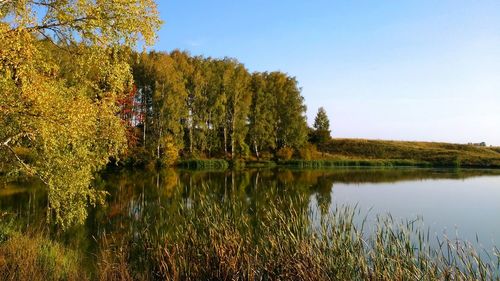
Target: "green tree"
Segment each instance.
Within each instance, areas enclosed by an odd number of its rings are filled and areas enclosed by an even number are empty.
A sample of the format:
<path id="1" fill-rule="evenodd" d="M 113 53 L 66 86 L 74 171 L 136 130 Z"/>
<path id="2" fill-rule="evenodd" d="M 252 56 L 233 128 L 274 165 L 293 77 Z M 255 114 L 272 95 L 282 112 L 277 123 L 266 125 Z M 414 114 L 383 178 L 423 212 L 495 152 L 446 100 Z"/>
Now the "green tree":
<path id="1" fill-rule="evenodd" d="M 329 121 L 327 114 L 324 108 L 322 107 L 320 107 L 315 118 L 314 125 L 313 125 L 316 130 L 320 130 L 329 131 L 330 124 Z"/>
<path id="2" fill-rule="evenodd" d="M 324 108 L 320 107 L 318 110 L 313 126 L 315 130 L 311 132 L 309 138 L 310 138 L 310 142 L 316 144 L 321 145 L 327 142 L 331 138 L 330 133 L 331 135 L 329 119 L 326 112 Z"/>
<path id="3" fill-rule="evenodd" d="M 183 128 L 181 122 L 182 119 L 186 118 L 187 112 L 185 101 L 187 97 L 187 91 L 184 84 L 183 75 L 175 66 L 174 61 L 169 54 L 160 52 L 152 52 L 148 54 L 141 54 L 136 65 L 134 65 L 134 72 L 143 74 L 137 76 L 135 80 L 140 92 L 147 96 L 146 100 L 150 102 L 148 115 L 149 125 L 144 126 L 150 128 L 148 135 L 152 140 L 148 146 L 153 152 L 157 159 L 162 158 L 165 147 L 168 143 L 164 143 L 167 138 L 174 146 L 180 149 L 183 147 Z"/>
<path id="4" fill-rule="evenodd" d="M 267 80 L 268 73 L 254 73 L 252 76 L 251 88 L 252 94 L 252 102 L 249 117 L 249 141 L 257 157 L 260 158 L 259 152 L 263 149 L 270 149 L 274 150 L 276 147 L 276 104 L 277 102 L 276 97 L 267 87 L 266 78 Z"/>
<path id="5" fill-rule="evenodd" d="M 208 156 L 212 156 L 213 153 L 218 153 L 222 152 L 227 153 L 227 148 L 224 144 L 224 141 L 221 136 L 225 132 L 226 124 L 225 120 L 227 103 L 227 99 L 225 94 L 223 85 L 224 75 L 224 62 L 220 60 L 209 59 L 206 60 L 206 65 L 207 69 L 205 73 L 209 89 L 207 95 L 208 97 L 206 110 L 208 115 L 207 122 L 208 133 L 207 134 L 207 148 Z"/>
<path id="6" fill-rule="evenodd" d="M 187 94 L 185 101 L 186 103 L 187 115 L 182 122 L 183 126 L 187 131 L 188 143 L 186 146 L 188 149 L 190 156 L 193 156 L 195 147 L 195 130 L 197 121 L 196 114 L 196 110 L 195 103 L 199 97 L 199 92 L 196 86 L 194 78 L 194 74 L 195 70 L 192 59 L 188 53 L 175 50 L 170 54 L 174 62 L 174 65 L 181 75 Z"/>
<path id="7" fill-rule="evenodd" d="M 276 126 L 275 130 L 277 135 L 277 148 L 291 147 L 296 149 L 304 145 L 307 140 L 307 126 L 305 114 L 306 109 L 303 98 L 300 93 L 300 89 L 295 78 L 287 76 L 286 74 L 278 72 L 271 72 L 268 78 L 269 88 L 272 93 L 277 98 L 276 109 L 277 114 Z"/>
<path id="8" fill-rule="evenodd" d="M 163 145 L 159 143 L 163 138 L 165 132 L 179 132 L 179 128 L 183 128 L 183 137 L 179 137 L 177 133 L 173 135 L 180 147 L 187 148 L 183 152 L 183 157 L 221 156 L 235 158 L 247 155 L 251 148 L 259 158 L 260 151 L 273 152 L 285 147 L 290 148 L 292 152 L 304 145 L 307 138 L 307 128 L 304 103 L 296 79 L 280 72 L 250 74 L 246 68 L 236 60 L 228 58 L 220 59 L 205 58 L 197 56 L 193 57 L 187 53 L 176 50 L 169 54 L 151 54 L 134 65 L 134 75 L 138 90 L 136 99 L 143 102 L 143 111 L 146 115 L 143 122 L 144 134 L 144 146 L 159 159 Z"/>
<path id="9" fill-rule="evenodd" d="M 246 154 L 248 150 L 248 146 L 245 142 L 246 135 L 248 131 L 246 125 L 251 98 L 251 95 L 249 89 L 250 75 L 243 65 L 234 60 L 225 59 L 226 67 L 223 80 L 224 93 L 227 99 L 227 104 L 226 117 L 227 127 L 230 131 L 231 143 L 231 158 L 235 159 L 238 154 Z"/>
<path id="10" fill-rule="evenodd" d="M 211 89 L 210 81 L 211 83 L 211 69 L 210 62 L 204 58 L 199 56 L 197 56 L 190 59 L 193 66 L 193 86 L 194 98 L 191 104 L 191 109 L 194 127 L 193 138 L 193 142 L 195 153 L 200 154 L 204 154 L 207 149 L 208 143 L 207 139 L 210 114 L 210 102 L 209 100 L 210 96 L 209 92 Z"/>
<path id="11" fill-rule="evenodd" d="M 152 44 L 160 24 L 155 3 L 151 0 L 129 1 L 105 0 L 96 2 L 91 0 L 73 1 L 28 1 L 1 1 L 0 6 L 0 157 L 10 173 L 22 172 L 38 176 L 48 187 L 49 212 L 62 227 L 83 222 L 87 214 L 87 203 L 95 204 L 103 200 L 103 193 L 91 188 L 93 174 L 104 166 L 111 156 L 117 156 L 125 147 L 125 129 L 118 115 L 117 99 L 130 89 L 132 76 L 127 62 L 128 50 L 135 47 L 139 39 L 144 39 L 147 44 Z"/>

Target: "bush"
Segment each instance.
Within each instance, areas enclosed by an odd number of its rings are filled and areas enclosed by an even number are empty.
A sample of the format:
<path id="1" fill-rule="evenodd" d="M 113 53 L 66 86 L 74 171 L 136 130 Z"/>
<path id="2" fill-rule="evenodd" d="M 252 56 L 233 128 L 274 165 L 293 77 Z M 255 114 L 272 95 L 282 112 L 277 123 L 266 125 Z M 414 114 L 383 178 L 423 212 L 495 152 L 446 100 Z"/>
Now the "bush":
<path id="1" fill-rule="evenodd" d="M 309 139 L 309 141 L 313 144 L 315 144 L 321 147 L 324 144 L 331 140 L 330 131 L 328 130 L 317 130 L 310 132 Z"/>
<path id="2" fill-rule="evenodd" d="M 301 159 L 308 160 L 312 160 L 317 152 L 316 146 L 311 144 L 306 144 L 305 146 L 300 149 L 299 150 L 299 155 Z"/>
<path id="3" fill-rule="evenodd" d="M 259 156 L 261 157 L 258 157 L 262 160 L 271 160 L 273 157 L 272 153 L 268 151 L 261 151 Z"/>
<path id="4" fill-rule="evenodd" d="M 142 147 L 135 147 L 128 152 L 127 156 L 125 156 L 124 160 L 119 162 L 119 164 L 129 167 L 145 167 L 152 161 L 150 153 L 147 151 Z"/>
<path id="5" fill-rule="evenodd" d="M 258 160 L 256 161 L 247 161 L 244 165 L 248 168 L 271 168 L 276 166 L 276 162 L 268 160 Z"/>
<path id="6" fill-rule="evenodd" d="M 292 158 L 294 151 L 292 148 L 288 147 L 282 147 L 276 154 L 276 156 L 281 160 L 289 160 Z"/>
<path id="7" fill-rule="evenodd" d="M 236 159 L 231 161 L 231 168 L 236 169 L 243 169 L 245 168 L 245 164 L 246 164 L 244 160 L 240 159 Z"/>
<path id="8" fill-rule="evenodd" d="M 179 157 L 179 148 L 176 144 L 172 136 L 169 135 L 164 138 L 164 147 L 163 151 L 162 164 L 167 166 L 171 166 L 175 164 L 177 161 Z"/>

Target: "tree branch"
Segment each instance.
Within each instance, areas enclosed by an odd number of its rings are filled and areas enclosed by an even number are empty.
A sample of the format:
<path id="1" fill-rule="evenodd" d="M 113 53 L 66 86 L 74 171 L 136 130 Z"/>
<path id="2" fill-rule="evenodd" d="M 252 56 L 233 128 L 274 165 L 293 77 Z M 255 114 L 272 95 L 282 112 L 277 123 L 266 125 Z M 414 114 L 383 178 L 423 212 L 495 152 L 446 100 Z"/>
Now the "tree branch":
<path id="1" fill-rule="evenodd" d="M 13 139 L 23 136 L 28 136 L 29 138 L 29 134 L 24 133 L 20 133 L 16 135 L 11 137 L 10 137 L 0 144 L 0 147 L 6 147 L 9 152 L 14 156 L 19 164 L 20 164 L 30 173 L 37 176 L 45 185 L 49 186 L 48 182 L 35 170 L 23 161 L 15 151 L 9 144 Z"/>
<path id="2" fill-rule="evenodd" d="M 0 7 L 8 3 L 9 2 L 13 1 L 11 0 L 0 0 Z"/>
<path id="3" fill-rule="evenodd" d="M 85 17 L 77 18 L 69 21 L 63 22 L 56 22 L 49 24 L 39 25 L 28 27 L 25 28 L 28 30 L 35 30 L 48 29 L 52 28 L 57 27 L 74 24 L 74 23 L 83 22 L 89 20 L 95 20 L 96 18 L 92 16 L 87 16 Z"/>

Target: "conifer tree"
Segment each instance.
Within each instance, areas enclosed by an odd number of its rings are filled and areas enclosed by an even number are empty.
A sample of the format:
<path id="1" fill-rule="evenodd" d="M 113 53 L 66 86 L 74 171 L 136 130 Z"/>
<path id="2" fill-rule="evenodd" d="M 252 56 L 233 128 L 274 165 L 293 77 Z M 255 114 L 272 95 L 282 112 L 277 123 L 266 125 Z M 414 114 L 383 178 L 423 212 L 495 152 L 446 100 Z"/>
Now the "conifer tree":
<path id="1" fill-rule="evenodd" d="M 314 124 L 314 128 L 317 130 L 322 130 L 327 131 L 331 130 L 329 128 L 330 126 L 328 117 L 324 108 L 322 107 L 320 107 L 315 118 Z"/>
<path id="2" fill-rule="evenodd" d="M 320 145 L 320 146 L 327 142 L 331 137 L 330 134 L 331 133 L 330 128 L 330 124 L 326 111 L 323 107 L 320 107 L 315 118 L 314 124 L 313 126 L 315 130 L 311 133 L 310 138 L 310 142 L 314 144 Z"/>

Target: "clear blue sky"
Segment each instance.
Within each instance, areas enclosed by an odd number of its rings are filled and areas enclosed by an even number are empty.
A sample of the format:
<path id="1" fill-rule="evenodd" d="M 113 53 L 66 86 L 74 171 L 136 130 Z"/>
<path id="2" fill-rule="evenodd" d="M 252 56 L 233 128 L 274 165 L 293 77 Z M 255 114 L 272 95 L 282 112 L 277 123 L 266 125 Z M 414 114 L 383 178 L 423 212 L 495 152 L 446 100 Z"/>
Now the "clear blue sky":
<path id="1" fill-rule="evenodd" d="M 308 109 L 308 123 L 312 123 L 319 106 L 324 106 L 328 112 L 334 137 L 347 137 L 406 140 L 446 141 L 459 143 L 484 141 L 489 144 L 500 145 L 500 1 L 463 0 L 364 0 L 345 1 L 327 0 L 295 1 L 261 0 L 247 1 L 221 0 L 185 1 L 158 0 L 161 17 L 165 22 L 154 49 L 168 51 L 175 49 L 187 50 L 193 54 L 215 57 L 234 56 L 251 71 L 283 71 L 298 78 Z"/>

